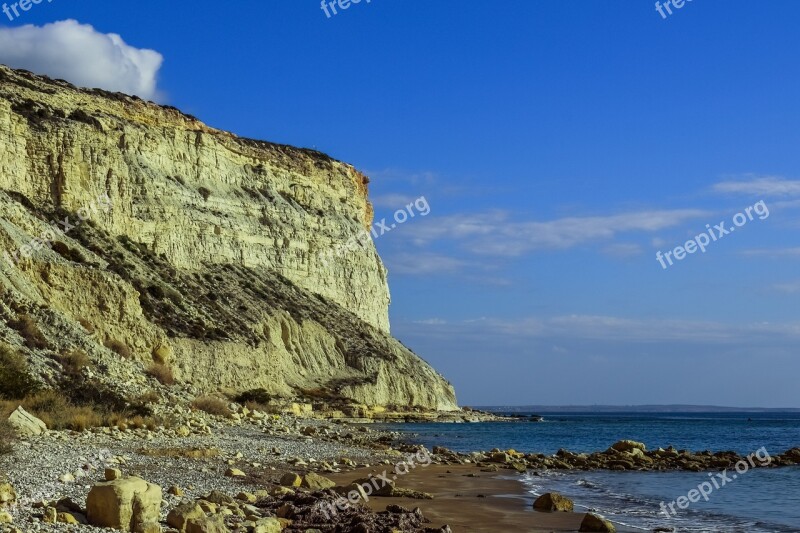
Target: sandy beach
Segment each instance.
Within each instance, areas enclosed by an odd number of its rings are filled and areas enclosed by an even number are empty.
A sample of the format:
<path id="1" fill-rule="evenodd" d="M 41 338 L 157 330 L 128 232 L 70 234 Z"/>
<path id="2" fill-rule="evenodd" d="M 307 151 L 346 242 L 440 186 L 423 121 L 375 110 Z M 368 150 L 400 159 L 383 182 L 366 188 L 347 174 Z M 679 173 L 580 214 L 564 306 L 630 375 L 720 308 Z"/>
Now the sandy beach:
<path id="1" fill-rule="evenodd" d="M 533 498 L 525 493 L 525 488 L 513 472 L 482 472 L 479 467 L 468 465 L 432 465 L 425 467 L 420 467 L 397 479 L 397 487 L 431 493 L 435 498 L 431 500 L 385 497 L 372 497 L 366 505 L 376 511 L 384 511 L 388 505 L 398 505 L 411 509 L 419 506 L 432 527 L 450 526 L 454 532 L 501 531 L 538 532 L 578 532 L 584 513 L 543 513 L 532 510 Z M 382 473 L 385 467 L 362 469 L 344 474 L 330 475 L 331 479 L 344 486 L 356 479 Z"/>

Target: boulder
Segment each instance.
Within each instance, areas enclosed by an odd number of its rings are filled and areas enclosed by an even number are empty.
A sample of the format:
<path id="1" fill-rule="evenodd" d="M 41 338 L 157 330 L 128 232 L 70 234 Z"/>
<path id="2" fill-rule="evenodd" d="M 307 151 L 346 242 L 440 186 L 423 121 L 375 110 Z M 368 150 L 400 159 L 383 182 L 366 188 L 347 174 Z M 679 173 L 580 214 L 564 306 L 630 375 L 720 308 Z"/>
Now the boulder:
<path id="1" fill-rule="evenodd" d="M 43 434 L 47 429 L 46 423 L 32 415 L 19 406 L 8 418 L 8 422 L 19 436 L 26 437 L 37 436 Z"/>
<path id="2" fill-rule="evenodd" d="M 534 502 L 533 505 L 534 510 L 545 512 L 572 512 L 574 509 L 574 505 L 571 500 L 557 493 L 545 493 L 537 498 Z"/>
<path id="3" fill-rule="evenodd" d="M 511 461 L 511 456 L 504 452 L 496 452 L 491 455 L 489 461 L 497 463 L 507 463 Z"/>
<path id="4" fill-rule="evenodd" d="M 184 532 L 187 524 L 190 520 L 205 517 L 205 513 L 201 507 L 196 502 L 189 502 L 178 505 L 167 514 L 167 524 L 171 527 L 180 531 Z"/>
<path id="5" fill-rule="evenodd" d="M 185 531 L 187 533 L 229 533 L 230 531 L 225 524 L 222 516 L 209 518 L 206 517 L 200 518 L 195 518 L 188 521 Z"/>
<path id="6" fill-rule="evenodd" d="M 309 489 L 313 491 L 329 489 L 335 487 L 336 483 L 329 479 L 313 472 L 311 472 L 304 476 L 302 480 L 301 486 Z"/>
<path id="7" fill-rule="evenodd" d="M 621 440 L 612 445 L 611 449 L 621 452 L 631 452 L 632 450 L 637 449 L 643 452 L 646 451 L 646 446 L 642 443 L 630 440 Z"/>
<path id="8" fill-rule="evenodd" d="M 5 483 L 0 483 L 0 509 L 4 508 L 4 507 L 13 505 L 16 501 L 17 497 L 16 493 L 14 489 L 11 484 Z"/>
<path id="9" fill-rule="evenodd" d="M 286 473 L 281 477 L 280 481 L 280 485 L 286 487 L 300 487 L 303 481 L 302 477 L 295 473 Z"/>
<path id="10" fill-rule="evenodd" d="M 126 532 L 141 532 L 146 524 L 159 522 L 162 493 L 161 488 L 157 485 L 149 483 L 140 478 L 132 476 L 95 484 L 90 491 L 87 498 L 87 519 L 91 525 L 111 528 Z"/>
<path id="11" fill-rule="evenodd" d="M 615 527 L 611 522 L 591 513 L 587 513 L 584 517 L 579 530 L 581 532 L 606 533 L 616 533 Z"/>

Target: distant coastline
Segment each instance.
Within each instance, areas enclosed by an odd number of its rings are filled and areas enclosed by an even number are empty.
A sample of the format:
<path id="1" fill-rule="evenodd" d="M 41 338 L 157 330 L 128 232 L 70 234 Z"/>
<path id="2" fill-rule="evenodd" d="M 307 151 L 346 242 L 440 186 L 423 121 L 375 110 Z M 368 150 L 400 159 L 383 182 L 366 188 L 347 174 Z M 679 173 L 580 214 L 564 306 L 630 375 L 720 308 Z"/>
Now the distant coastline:
<path id="1" fill-rule="evenodd" d="M 585 406 L 556 406 L 530 405 L 528 406 L 473 406 L 474 409 L 496 413 L 535 413 L 539 414 L 558 413 L 697 413 L 800 413 L 800 408 L 774 408 L 740 407 L 709 406 L 695 405 L 648 405 L 626 406 L 597 405 Z"/>

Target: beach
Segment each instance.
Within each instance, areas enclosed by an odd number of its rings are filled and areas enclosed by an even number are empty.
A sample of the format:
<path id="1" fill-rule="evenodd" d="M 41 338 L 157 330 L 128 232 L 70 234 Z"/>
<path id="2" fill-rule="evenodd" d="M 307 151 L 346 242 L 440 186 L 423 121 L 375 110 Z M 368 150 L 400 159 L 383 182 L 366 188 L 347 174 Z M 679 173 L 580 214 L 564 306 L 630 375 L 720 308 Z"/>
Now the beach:
<path id="1" fill-rule="evenodd" d="M 397 480 L 399 487 L 430 493 L 435 497 L 431 500 L 410 500 L 406 498 L 382 497 L 371 498 L 367 504 L 370 509 L 381 512 L 389 505 L 398 505 L 408 508 L 419 507 L 430 522 L 430 527 L 441 527 L 448 524 L 454 532 L 517 531 L 533 532 L 558 531 L 571 532 L 578 531 L 584 513 L 545 513 L 532 511 L 533 498 L 527 492 L 518 474 L 506 472 L 482 472 L 480 468 L 470 465 L 431 465 L 427 467 L 418 467 Z M 380 474 L 382 468 L 358 469 L 352 473 L 329 476 L 341 485 L 372 474 Z"/>

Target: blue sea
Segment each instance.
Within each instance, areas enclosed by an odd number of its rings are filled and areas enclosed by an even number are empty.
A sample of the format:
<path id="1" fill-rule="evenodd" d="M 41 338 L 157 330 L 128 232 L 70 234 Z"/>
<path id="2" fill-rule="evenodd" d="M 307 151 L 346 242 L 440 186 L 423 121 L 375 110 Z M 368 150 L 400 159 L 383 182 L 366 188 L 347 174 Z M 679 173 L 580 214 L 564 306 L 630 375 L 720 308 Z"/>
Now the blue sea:
<path id="1" fill-rule="evenodd" d="M 772 456 L 800 446 L 800 413 L 682 413 L 656 414 L 629 413 L 601 414 L 585 413 L 567 414 L 538 412 L 545 417 L 543 422 L 492 422 L 468 424 L 394 424 L 383 427 L 408 434 L 406 441 L 424 444 L 429 447 L 440 446 L 463 452 L 513 448 L 518 451 L 552 454 L 562 448 L 575 452 L 603 451 L 621 438 L 644 442 L 649 449 L 672 446 L 678 449 L 722 451 L 733 450 L 745 456 L 763 448 Z M 557 491 L 573 499 L 577 510 L 590 509 L 612 520 L 623 531 L 651 531 L 657 527 L 674 527 L 676 532 L 720 532 L 731 533 L 800 532 L 800 466 L 776 469 L 751 469 L 709 495 L 709 501 L 700 500 L 669 518 L 661 514 L 660 502 L 671 503 L 710 478 L 707 472 L 529 472 L 520 476 L 532 498 L 545 492 Z"/>

